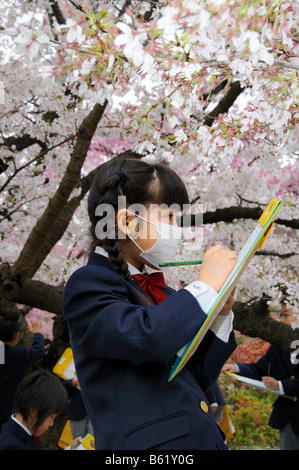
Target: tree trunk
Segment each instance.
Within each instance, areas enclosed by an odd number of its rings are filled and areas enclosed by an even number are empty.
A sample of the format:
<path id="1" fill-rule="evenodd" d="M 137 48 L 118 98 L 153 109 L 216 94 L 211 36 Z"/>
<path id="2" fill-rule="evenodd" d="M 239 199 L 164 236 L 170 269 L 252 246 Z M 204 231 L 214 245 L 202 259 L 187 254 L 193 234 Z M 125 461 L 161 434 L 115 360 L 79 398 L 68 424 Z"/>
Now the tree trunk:
<path id="1" fill-rule="evenodd" d="M 286 351 L 293 352 L 295 348 L 295 342 L 299 337 L 299 329 L 294 329 L 287 325 L 273 319 L 269 314 L 267 301 L 270 299 L 266 297 L 262 297 L 259 301 L 245 303 L 237 302 L 236 301 L 233 307 L 234 317 L 234 329 L 239 331 L 243 334 L 250 337 L 257 338 L 257 337 L 272 344 L 279 349 Z"/>

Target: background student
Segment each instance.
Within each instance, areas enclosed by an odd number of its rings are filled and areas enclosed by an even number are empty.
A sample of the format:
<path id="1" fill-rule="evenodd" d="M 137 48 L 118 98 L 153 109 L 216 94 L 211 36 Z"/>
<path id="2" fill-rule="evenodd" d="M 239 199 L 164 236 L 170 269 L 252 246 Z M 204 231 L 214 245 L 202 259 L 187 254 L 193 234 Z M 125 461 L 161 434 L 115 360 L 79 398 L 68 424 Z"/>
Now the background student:
<path id="1" fill-rule="evenodd" d="M 54 423 L 55 417 L 59 414 L 64 412 L 67 406 L 68 397 L 65 388 L 59 379 L 49 372 L 44 370 L 39 370 L 27 375 L 19 384 L 17 389 L 13 412 L 4 430 L 0 436 L 0 450 L 41 450 L 40 438 Z M 80 438 L 72 442 L 71 449 L 75 448 L 82 439 Z"/>
<path id="2" fill-rule="evenodd" d="M 4 344 L 4 364 L 0 364 L 0 430 L 2 430 L 11 415 L 16 389 L 20 381 L 24 378 L 27 373 L 28 368 L 38 361 L 44 354 L 44 337 L 41 333 L 41 324 L 37 321 L 32 321 L 32 326 L 28 328 L 33 335 L 32 347 L 28 349 L 24 346 L 17 346 L 20 332 L 19 322 L 7 320 L 0 315 L 0 339 Z"/>
<path id="3" fill-rule="evenodd" d="M 271 344 L 265 355 L 260 358 L 256 363 L 236 363 L 226 364 L 223 368 L 223 370 L 240 374 L 240 375 L 263 381 L 266 387 L 282 393 L 287 397 L 279 396 L 275 401 L 269 421 L 269 425 L 275 429 L 279 429 L 280 437 L 280 450 L 299 450 L 299 357 L 296 353 L 296 350 L 292 353 L 280 350 Z M 284 301 L 281 305 L 280 321 L 289 326 L 295 320 L 295 316 L 293 312 Z"/>
<path id="4" fill-rule="evenodd" d="M 73 438 L 84 437 L 88 433 L 93 436 L 93 432 L 91 424 L 86 412 L 79 387 L 79 382 L 77 377 L 73 377 L 73 378 L 65 381 L 64 385 L 68 393 L 68 404 L 66 412 L 66 417 L 70 420 L 70 424 Z"/>

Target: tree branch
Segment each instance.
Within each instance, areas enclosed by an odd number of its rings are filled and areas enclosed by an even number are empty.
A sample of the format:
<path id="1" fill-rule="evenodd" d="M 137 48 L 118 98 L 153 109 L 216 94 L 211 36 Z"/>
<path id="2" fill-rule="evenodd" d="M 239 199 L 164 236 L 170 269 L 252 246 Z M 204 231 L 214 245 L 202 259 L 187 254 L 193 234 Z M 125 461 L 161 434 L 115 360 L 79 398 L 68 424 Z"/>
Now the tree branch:
<path id="1" fill-rule="evenodd" d="M 278 253 L 273 251 L 261 250 L 257 252 L 256 251 L 256 255 L 265 256 L 276 256 L 283 259 L 288 258 L 294 256 L 299 254 L 295 252 L 283 253 Z"/>
<path id="2" fill-rule="evenodd" d="M 55 286 L 44 283 L 40 281 L 28 279 L 29 280 L 25 280 L 21 288 L 14 299 L 15 302 L 23 304 L 46 311 L 52 313 L 59 315 L 62 315 L 62 311 L 63 297 L 64 286 Z"/>
<path id="3" fill-rule="evenodd" d="M 221 99 L 216 107 L 205 117 L 204 121 L 204 125 L 211 126 L 216 118 L 221 114 L 226 113 L 244 89 L 244 87 L 241 87 L 240 83 L 241 82 L 237 81 L 232 83 L 228 91 L 225 96 Z"/>
<path id="4" fill-rule="evenodd" d="M 299 329 L 294 329 L 270 317 L 268 310 L 268 298 L 264 296 L 258 301 L 245 303 L 241 302 L 235 302 L 233 306 L 234 316 L 234 329 L 241 332 L 243 334 L 254 338 L 257 337 L 272 344 L 279 349 L 292 352 L 292 342 L 298 339 Z M 62 316 L 63 294 L 64 287 L 49 285 L 40 281 L 27 279 L 16 293 L 13 299 L 15 302 L 37 308 Z"/>
<path id="5" fill-rule="evenodd" d="M 50 3 L 53 15 L 54 15 L 59 25 L 64 25 L 66 24 L 66 21 L 62 13 L 58 3 L 57 0 L 50 0 Z"/>
<path id="6" fill-rule="evenodd" d="M 263 210 L 259 207 L 252 208 L 248 207 L 238 206 L 230 206 L 230 207 L 219 209 L 214 210 L 216 211 L 208 211 L 203 214 L 203 224 L 209 224 L 221 222 L 232 222 L 236 219 L 249 219 L 258 220 L 262 214 Z M 275 221 L 276 224 L 284 225 L 291 228 L 299 229 L 299 219 L 289 219 L 291 220 L 277 218 Z M 194 226 L 196 222 L 196 215 L 191 215 L 190 220 L 191 226 Z"/>
<path id="7" fill-rule="evenodd" d="M 15 276 L 21 276 L 20 281 L 32 277 L 48 254 L 51 244 L 49 244 L 49 234 L 53 229 L 72 191 L 79 183 L 81 169 L 90 145 L 91 140 L 96 130 L 98 124 L 104 113 L 107 103 L 106 101 L 103 105 L 96 104 L 89 114 L 83 121 L 79 128 L 77 141 L 69 163 L 65 173 L 57 190 L 53 197 L 51 198 L 47 207 L 30 234 L 13 269 Z"/>
<path id="8" fill-rule="evenodd" d="M 270 300 L 266 297 L 262 297 L 259 301 L 248 303 L 235 302 L 233 306 L 234 318 L 234 328 L 243 334 L 255 338 L 257 337 L 272 344 L 279 349 L 286 351 L 292 352 L 292 342 L 298 339 L 299 333 L 299 329 L 292 329 L 291 327 L 273 319 L 269 314 L 267 301 Z"/>

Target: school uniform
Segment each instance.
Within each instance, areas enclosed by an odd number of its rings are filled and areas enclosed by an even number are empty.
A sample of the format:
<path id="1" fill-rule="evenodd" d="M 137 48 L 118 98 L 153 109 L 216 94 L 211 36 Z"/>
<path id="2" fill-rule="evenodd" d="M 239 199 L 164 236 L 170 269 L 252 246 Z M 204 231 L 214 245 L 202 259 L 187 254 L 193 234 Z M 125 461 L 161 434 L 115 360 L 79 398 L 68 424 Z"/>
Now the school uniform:
<path id="1" fill-rule="evenodd" d="M 70 420 L 74 420 L 76 421 L 84 419 L 86 416 L 86 412 L 82 398 L 81 391 L 76 387 L 72 386 L 72 379 L 64 381 L 64 385 L 68 393 L 68 404 L 66 412 L 66 417 Z"/>
<path id="2" fill-rule="evenodd" d="M 206 396 L 211 407 L 212 405 L 217 406 L 217 408 L 215 412 L 214 411 L 214 416 L 217 422 L 222 422 L 223 416 L 223 409 L 226 403 L 218 382 L 217 380 L 206 392 Z"/>
<path id="3" fill-rule="evenodd" d="M 179 450 L 190 449 L 225 449 L 224 436 L 215 421 L 204 393 L 217 378 L 223 365 L 237 346 L 232 330 L 227 343 L 209 330 L 193 356 L 175 378 L 169 383 L 168 378 L 178 350 L 191 340 L 200 328 L 206 317 L 195 296 L 185 288 L 176 292 L 168 286 L 163 290 L 167 298 L 156 306 L 144 301 L 144 293 L 133 278 L 128 282 L 118 275 L 107 258 L 94 252 L 90 258 L 87 265 L 74 272 L 66 284 L 64 295 L 64 315 L 68 324 L 76 369 L 86 410 L 93 426 L 96 449 L 115 450 L 152 449 Z"/>
<path id="4" fill-rule="evenodd" d="M 41 444 L 38 438 L 34 438 L 28 429 L 20 423 L 12 416 L 11 416 L 6 426 L 0 436 L 0 450 L 41 450 Z"/>
<path id="5" fill-rule="evenodd" d="M 31 366 L 44 355 L 44 336 L 40 333 L 34 333 L 33 338 L 32 347 L 29 349 L 23 346 L 17 346 L 13 347 L 5 343 L 4 360 L 5 360 L 4 364 L 0 364 L 0 426 L 7 422 L 11 414 L 17 387 L 19 383 L 25 376 L 29 367 Z"/>
<path id="6" fill-rule="evenodd" d="M 64 385 L 68 393 L 68 404 L 66 412 L 66 416 L 70 423 L 73 439 L 80 437 L 84 437 L 88 432 L 93 435 L 93 432 L 83 403 L 81 391 L 76 387 L 72 386 L 72 379 L 64 381 Z"/>
<path id="7" fill-rule="evenodd" d="M 261 357 L 256 363 L 246 364 L 237 362 L 237 370 L 240 375 L 259 380 L 264 376 L 269 375 L 279 381 L 280 388 L 281 392 L 290 397 L 294 397 L 294 399 L 287 398 L 279 395 L 274 403 L 272 412 L 269 421 L 270 426 L 281 431 L 286 427 L 290 425 L 290 430 L 294 433 L 297 440 L 297 450 L 299 450 L 299 364 L 298 357 L 292 357 L 288 351 L 282 351 L 271 345 L 264 356 Z"/>

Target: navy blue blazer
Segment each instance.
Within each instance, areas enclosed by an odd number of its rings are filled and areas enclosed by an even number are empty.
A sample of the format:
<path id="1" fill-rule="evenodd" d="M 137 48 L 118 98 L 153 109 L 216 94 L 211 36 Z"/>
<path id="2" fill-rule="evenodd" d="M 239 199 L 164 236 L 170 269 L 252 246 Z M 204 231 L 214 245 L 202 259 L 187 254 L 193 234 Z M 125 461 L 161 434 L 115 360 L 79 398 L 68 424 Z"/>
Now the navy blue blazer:
<path id="1" fill-rule="evenodd" d="M 17 423 L 11 418 L 10 418 L 7 424 L 4 429 L 0 435 L 0 450 L 41 450 L 41 442 L 35 443 L 32 437 Z"/>
<path id="2" fill-rule="evenodd" d="M 34 333 L 33 338 L 32 347 L 29 349 L 23 346 L 18 346 L 12 347 L 9 345 L 5 344 L 5 363 L 0 365 L 0 425 L 7 422 L 12 412 L 13 403 L 14 403 L 16 389 L 19 383 L 25 376 L 29 367 L 33 365 L 36 361 L 42 357 L 44 353 L 44 336 L 40 333 Z"/>
<path id="3" fill-rule="evenodd" d="M 68 393 L 68 404 L 66 412 L 66 416 L 68 419 L 76 421 L 84 419 L 87 415 L 82 398 L 81 391 L 77 388 L 72 385 L 72 379 L 64 381 L 64 385 Z"/>
<path id="4" fill-rule="evenodd" d="M 261 377 L 268 375 L 268 367 L 270 367 L 270 376 L 281 381 L 284 389 L 285 395 L 294 397 L 294 400 L 286 397 L 280 396 L 275 401 L 269 421 L 269 425 L 276 429 L 282 429 L 286 424 L 290 422 L 293 430 L 296 434 L 299 434 L 299 364 L 292 364 L 289 352 L 280 350 L 271 345 L 264 356 L 263 356 L 255 363 L 250 364 L 238 363 L 240 371 L 240 375 L 246 376 L 254 379 L 261 380 Z"/>
<path id="5" fill-rule="evenodd" d="M 226 404 L 224 397 L 220 388 L 219 383 L 217 380 L 206 392 L 206 396 L 210 404 L 217 403 L 219 407 Z"/>
<path id="6" fill-rule="evenodd" d="M 108 259 L 98 254 L 92 254 L 87 265 L 75 271 L 67 282 L 64 293 L 64 315 L 67 320 L 78 378 L 86 410 L 93 426 L 96 449 L 138 449 L 224 449 L 223 434 L 215 422 L 212 412 L 204 403 L 206 399 L 204 392 L 217 378 L 223 365 L 233 352 L 236 345 L 233 331 L 227 344 L 209 331 L 197 350 L 180 373 L 169 383 L 168 377 L 177 352 L 196 334 L 206 317 L 193 295 L 184 288 L 176 292 L 168 287 L 165 292 L 168 297 L 158 305 L 147 305 L 141 296 L 145 295 L 135 280 L 126 281 L 115 272 Z"/>

